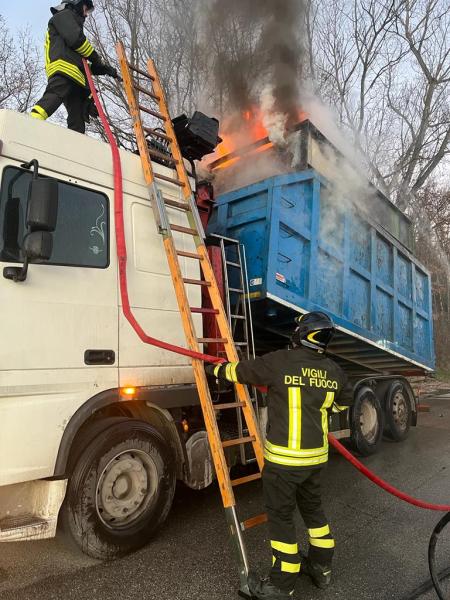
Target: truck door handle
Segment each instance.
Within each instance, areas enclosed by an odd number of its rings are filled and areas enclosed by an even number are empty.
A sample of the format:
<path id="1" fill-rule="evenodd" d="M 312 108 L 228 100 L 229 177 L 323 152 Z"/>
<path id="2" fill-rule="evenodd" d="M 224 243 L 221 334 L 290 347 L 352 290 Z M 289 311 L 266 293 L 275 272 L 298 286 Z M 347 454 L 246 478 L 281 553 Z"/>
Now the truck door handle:
<path id="1" fill-rule="evenodd" d="M 86 365 L 113 365 L 115 362 L 115 352 L 111 350 L 86 350 L 84 356 L 84 361 Z"/>

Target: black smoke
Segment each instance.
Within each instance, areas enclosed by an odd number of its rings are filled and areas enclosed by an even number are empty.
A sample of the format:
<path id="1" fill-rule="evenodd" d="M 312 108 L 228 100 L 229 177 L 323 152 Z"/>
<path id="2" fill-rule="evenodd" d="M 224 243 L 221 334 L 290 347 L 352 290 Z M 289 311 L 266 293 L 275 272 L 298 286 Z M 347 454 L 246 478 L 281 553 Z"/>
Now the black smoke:
<path id="1" fill-rule="evenodd" d="M 257 103 L 259 94 L 264 88 L 270 87 L 275 101 L 274 109 L 288 116 L 287 125 L 295 123 L 300 102 L 300 93 L 305 55 L 304 42 L 305 0 L 205 0 L 203 15 L 206 49 L 212 63 L 213 91 L 222 98 L 225 96 L 227 106 L 220 107 L 222 113 L 235 110 L 243 110 Z"/>

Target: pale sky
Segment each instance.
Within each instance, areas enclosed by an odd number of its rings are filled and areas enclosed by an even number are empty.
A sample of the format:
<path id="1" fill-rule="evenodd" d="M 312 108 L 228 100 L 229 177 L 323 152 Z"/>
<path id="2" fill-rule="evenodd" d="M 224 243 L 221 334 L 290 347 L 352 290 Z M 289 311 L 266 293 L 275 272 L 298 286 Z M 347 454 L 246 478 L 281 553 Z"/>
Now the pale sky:
<path id="1" fill-rule="evenodd" d="M 0 13 L 5 19 L 8 27 L 13 34 L 18 29 L 25 28 L 29 26 L 37 43 L 43 42 L 48 21 L 51 16 L 50 7 L 60 4 L 59 0 L 0 0 Z"/>

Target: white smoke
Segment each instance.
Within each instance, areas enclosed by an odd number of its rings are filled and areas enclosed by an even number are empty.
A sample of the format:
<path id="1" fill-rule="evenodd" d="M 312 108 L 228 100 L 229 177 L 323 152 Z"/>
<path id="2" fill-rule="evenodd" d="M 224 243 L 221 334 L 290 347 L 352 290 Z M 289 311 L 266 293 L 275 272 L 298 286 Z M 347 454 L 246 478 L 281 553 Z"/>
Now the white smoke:
<path id="1" fill-rule="evenodd" d="M 274 94 L 273 86 L 266 85 L 261 92 L 259 99 L 262 117 L 262 122 L 268 133 L 268 136 L 271 142 L 282 148 L 286 146 L 286 128 L 288 117 L 289 116 L 278 111 L 276 107 L 276 100 Z"/>

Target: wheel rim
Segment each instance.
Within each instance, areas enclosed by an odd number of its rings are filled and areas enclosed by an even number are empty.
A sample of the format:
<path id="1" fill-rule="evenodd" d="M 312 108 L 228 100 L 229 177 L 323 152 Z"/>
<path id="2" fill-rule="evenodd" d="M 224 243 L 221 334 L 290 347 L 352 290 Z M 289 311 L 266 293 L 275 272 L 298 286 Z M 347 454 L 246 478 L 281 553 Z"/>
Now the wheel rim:
<path id="1" fill-rule="evenodd" d="M 395 394 L 392 400 L 392 416 L 397 429 L 402 432 L 406 430 L 408 423 L 408 416 L 409 412 L 406 398 L 402 390 L 398 390 Z"/>
<path id="2" fill-rule="evenodd" d="M 378 431 L 379 430 L 378 415 L 375 406 L 371 402 L 367 400 L 363 400 L 361 404 L 360 421 L 360 428 L 363 435 L 367 442 L 370 444 L 374 443 L 377 437 Z"/>
<path id="3" fill-rule="evenodd" d="M 98 515 L 103 524 L 112 529 L 121 529 L 126 528 L 138 521 L 156 499 L 159 478 L 156 464 L 150 456 L 140 450 L 130 449 L 118 454 L 111 459 L 102 472 L 97 484 L 96 495 L 96 507 Z"/>

